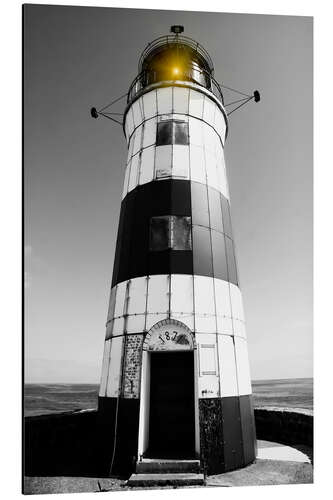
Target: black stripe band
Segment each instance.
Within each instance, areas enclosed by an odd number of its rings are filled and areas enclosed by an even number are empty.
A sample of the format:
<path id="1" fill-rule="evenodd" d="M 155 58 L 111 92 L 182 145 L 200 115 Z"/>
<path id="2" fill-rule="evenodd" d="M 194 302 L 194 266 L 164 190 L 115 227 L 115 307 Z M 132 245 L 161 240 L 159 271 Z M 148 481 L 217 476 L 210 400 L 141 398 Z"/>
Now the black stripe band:
<path id="1" fill-rule="evenodd" d="M 127 194 L 122 203 L 119 224 L 113 275 L 112 286 L 131 278 L 157 274 L 193 274 L 218 278 L 238 285 L 238 280 L 234 247 L 231 230 L 230 209 L 228 200 L 218 191 L 204 184 L 187 180 L 173 180 L 154 181 L 137 187 Z M 183 251 L 170 248 L 159 251 L 151 250 L 150 232 L 151 218 L 159 216 L 179 216 L 191 218 L 192 248 L 187 246 Z"/>

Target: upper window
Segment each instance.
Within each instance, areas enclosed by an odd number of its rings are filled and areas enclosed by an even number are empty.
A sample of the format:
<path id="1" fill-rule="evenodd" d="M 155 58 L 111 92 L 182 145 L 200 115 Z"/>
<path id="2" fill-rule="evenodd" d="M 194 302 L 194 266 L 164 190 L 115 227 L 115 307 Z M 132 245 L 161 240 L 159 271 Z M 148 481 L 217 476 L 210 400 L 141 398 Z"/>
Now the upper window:
<path id="1" fill-rule="evenodd" d="M 181 216 L 159 216 L 157 217 L 152 217 L 150 224 L 150 251 L 161 251 L 169 249 L 176 250 L 192 250 L 191 229 L 191 217 Z"/>
<path id="2" fill-rule="evenodd" d="M 165 120 L 157 123 L 157 133 L 156 144 L 157 146 L 164 145 L 176 144 L 187 145 L 189 144 L 189 133 L 188 122 L 177 120 Z"/>

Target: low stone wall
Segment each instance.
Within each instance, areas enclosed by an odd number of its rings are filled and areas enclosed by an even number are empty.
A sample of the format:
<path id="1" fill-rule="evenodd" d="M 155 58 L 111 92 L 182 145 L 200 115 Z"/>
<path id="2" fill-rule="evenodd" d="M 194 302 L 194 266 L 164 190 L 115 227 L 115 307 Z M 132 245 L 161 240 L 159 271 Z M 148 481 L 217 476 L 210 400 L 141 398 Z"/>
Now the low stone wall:
<path id="1" fill-rule="evenodd" d="M 24 428 L 24 475 L 29 476 L 94 476 L 98 469 L 96 444 L 98 440 L 97 431 L 97 411 L 86 411 L 82 412 L 68 412 L 64 413 L 29 417 L 25 417 Z"/>
<path id="2" fill-rule="evenodd" d="M 105 427 L 101 421 L 96 410 L 89 411 L 75 412 L 29 417 L 25 418 L 24 433 L 24 472 L 26 476 L 83 476 L 98 477 L 107 476 L 110 459 L 103 456 L 103 450 L 107 444 L 112 450 L 112 434 L 105 431 Z M 313 446 L 313 416 L 293 411 L 265 409 L 255 409 L 256 434 L 258 439 L 273 441 L 285 444 Z"/>
<path id="3" fill-rule="evenodd" d="M 313 448 L 313 416 L 310 414 L 290 410 L 262 408 L 263 409 L 255 409 L 255 418 L 257 439 L 277 442 L 289 445 L 305 445 Z"/>

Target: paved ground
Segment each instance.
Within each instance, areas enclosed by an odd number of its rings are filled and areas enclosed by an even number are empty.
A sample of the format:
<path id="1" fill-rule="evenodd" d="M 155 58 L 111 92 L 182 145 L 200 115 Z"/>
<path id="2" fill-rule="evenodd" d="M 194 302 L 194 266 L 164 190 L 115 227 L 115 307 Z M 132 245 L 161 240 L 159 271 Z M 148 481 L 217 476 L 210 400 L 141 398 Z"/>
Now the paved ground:
<path id="1" fill-rule="evenodd" d="M 288 461 L 268 460 L 257 459 L 255 463 L 240 470 L 226 473 L 214 476 L 208 476 L 206 486 L 249 486 L 270 485 L 293 484 L 307 484 L 313 482 L 313 468 L 311 464 L 307 463 L 292 462 Z"/>
<path id="2" fill-rule="evenodd" d="M 307 484 L 313 482 L 313 468 L 310 462 L 311 450 L 304 447 L 292 447 L 264 441 L 258 441 L 258 457 L 255 463 L 240 470 L 207 477 L 206 487 L 218 486 L 222 487 L 289 484 Z M 26 494 L 51 493 L 62 493 L 112 491 L 128 489 L 124 479 L 114 478 L 54 477 L 26 477 L 24 488 Z"/>
<path id="3" fill-rule="evenodd" d="M 300 450 L 293 447 L 272 442 L 257 440 L 258 450 L 257 455 L 257 459 L 270 460 L 287 461 L 303 463 L 311 463 L 311 460 L 307 454 Z"/>

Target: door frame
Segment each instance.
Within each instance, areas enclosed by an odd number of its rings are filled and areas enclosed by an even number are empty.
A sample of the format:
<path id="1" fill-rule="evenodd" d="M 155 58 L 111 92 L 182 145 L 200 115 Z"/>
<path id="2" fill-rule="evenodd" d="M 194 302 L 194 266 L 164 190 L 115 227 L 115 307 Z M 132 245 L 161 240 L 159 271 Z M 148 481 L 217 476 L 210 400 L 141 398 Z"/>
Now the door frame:
<path id="1" fill-rule="evenodd" d="M 146 341 L 146 346 L 144 345 L 142 353 L 140 395 L 139 429 L 138 442 L 138 461 L 149 447 L 150 401 L 150 391 L 151 351 L 149 351 L 149 345 Z M 193 354 L 194 360 L 193 366 L 194 402 L 194 416 L 195 430 L 194 428 L 195 454 L 196 458 L 200 458 L 200 439 L 199 416 L 198 378 L 197 376 L 198 370 L 198 355 L 193 333 L 189 329 L 186 325 L 178 321 L 171 320 L 160 322 L 153 326 L 146 336 L 153 330 L 158 328 L 159 324 L 175 324 L 185 329 L 191 336 L 192 341 L 191 346 L 183 349 L 177 349 L 178 352 L 186 351 L 190 350 Z M 171 344 L 169 349 L 163 349 L 163 351 L 173 351 Z M 154 352 L 158 351 L 158 348 L 154 348 Z"/>

